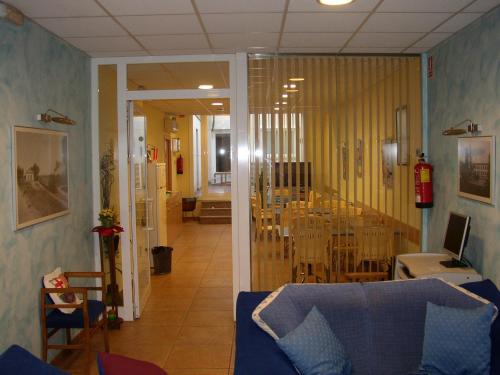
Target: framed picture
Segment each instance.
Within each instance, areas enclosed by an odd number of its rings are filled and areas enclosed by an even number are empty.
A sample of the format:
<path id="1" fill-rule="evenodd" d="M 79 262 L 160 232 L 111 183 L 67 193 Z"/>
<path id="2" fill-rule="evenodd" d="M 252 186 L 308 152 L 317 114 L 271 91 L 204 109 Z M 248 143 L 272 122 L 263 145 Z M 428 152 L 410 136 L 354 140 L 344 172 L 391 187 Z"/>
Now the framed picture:
<path id="1" fill-rule="evenodd" d="M 495 136 L 477 136 L 473 137 L 458 137 L 458 195 L 467 198 L 490 204 L 494 204 L 495 156 Z"/>
<path id="2" fill-rule="evenodd" d="M 396 158 L 397 150 L 397 144 L 392 139 L 388 139 L 383 142 L 382 148 L 382 180 L 384 185 L 388 188 L 393 188 L 394 184 L 394 163 Z"/>
<path id="3" fill-rule="evenodd" d="M 15 126 L 13 133 L 13 175 L 15 214 L 15 229 L 20 229 L 67 214 L 69 210 L 68 151 L 68 134 L 63 132 Z"/>
<path id="4" fill-rule="evenodd" d="M 401 106 L 396 109 L 396 127 L 397 149 L 397 165 L 408 165 L 408 135 L 407 112 L 407 106 Z"/>

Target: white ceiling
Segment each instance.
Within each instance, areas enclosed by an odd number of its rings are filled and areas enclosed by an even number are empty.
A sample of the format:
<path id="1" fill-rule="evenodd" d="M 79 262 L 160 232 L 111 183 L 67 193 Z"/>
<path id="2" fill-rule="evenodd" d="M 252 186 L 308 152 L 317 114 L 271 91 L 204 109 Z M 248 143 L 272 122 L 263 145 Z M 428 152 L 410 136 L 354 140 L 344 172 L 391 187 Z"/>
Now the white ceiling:
<path id="1" fill-rule="evenodd" d="M 239 51 L 253 52 L 360 53 L 419 53 L 431 48 L 493 8 L 500 4 L 500 0 L 355 0 L 352 4 L 338 7 L 324 7 L 314 0 L 6 0 L 41 25 L 92 56 L 125 56 L 229 53 Z"/>

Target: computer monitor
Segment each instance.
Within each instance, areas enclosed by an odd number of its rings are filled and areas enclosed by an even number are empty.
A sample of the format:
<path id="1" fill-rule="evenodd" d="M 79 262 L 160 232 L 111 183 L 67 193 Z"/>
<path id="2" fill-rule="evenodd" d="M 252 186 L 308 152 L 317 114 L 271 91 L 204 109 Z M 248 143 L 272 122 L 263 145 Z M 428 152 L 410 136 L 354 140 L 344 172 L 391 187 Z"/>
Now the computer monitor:
<path id="1" fill-rule="evenodd" d="M 457 267 L 463 265 L 461 262 L 462 260 L 464 250 L 466 246 L 470 229 L 470 225 L 471 217 L 451 212 L 450 214 L 443 247 L 446 253 L 450 255 L 453 259 L 451 262 L 442 262 L 443 265 L 449 267 Z"/>

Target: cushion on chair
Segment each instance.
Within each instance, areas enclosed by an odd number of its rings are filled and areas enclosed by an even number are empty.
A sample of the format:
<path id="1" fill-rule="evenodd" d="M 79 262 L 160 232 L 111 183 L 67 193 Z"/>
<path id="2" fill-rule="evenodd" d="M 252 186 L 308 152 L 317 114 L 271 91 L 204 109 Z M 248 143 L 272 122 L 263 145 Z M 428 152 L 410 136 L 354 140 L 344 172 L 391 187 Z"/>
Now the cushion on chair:
<path id="1" fill-rule="evenodd" d="M 167 375 L 167 373 L 162 369 L 154 364 L 147 362 L 138 360 L 115 354 L 105 353 L 98 353 L 97 358 L 98 367 L 100 375 L 133 375 L 137 374 L 158 375 Z"/>
<path id="2" fill-rule="evenodd" d="M 68 288 L 70 284 L 59 266 L 55 270 L 48 274 L 44 275 L 42 282 L 45 288 Z M 50 293 L 49 295 L 52 300 L 54 304 L 79 304 L 83 301 L 74 293 Z M 75 308 L 58 308 L 63 313 L 68 314 L 72 314 L 75 310 Z"/>
<path id="3" fill-rule="evenodd" d="M 47 328 L 83 328 L 83 309 L 77 309 L 71 314 L 67 314 L 63 313 L 56 308 L 47 315 L 46 322 Z M 95 323 L 99 317 L 104 311 L 105 305 L 103 302 L 94 300 L 88 300 L 89 322 L 91 325 Z"/>
<path id="4" fill-rule="evenodd" d="M 0 355 L 0 373 L 3 374 L 30 375 L 66 375 L 66 373 L 44 362 L 21 347 L 16 345 L 11 345 L 4 353 Z"/>

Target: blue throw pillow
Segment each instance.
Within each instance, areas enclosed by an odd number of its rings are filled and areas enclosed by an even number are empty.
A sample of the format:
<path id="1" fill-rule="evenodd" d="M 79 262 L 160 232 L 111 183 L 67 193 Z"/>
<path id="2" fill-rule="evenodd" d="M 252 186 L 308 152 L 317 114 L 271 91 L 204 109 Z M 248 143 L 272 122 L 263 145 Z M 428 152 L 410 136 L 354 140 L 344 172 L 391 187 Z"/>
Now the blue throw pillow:
<path id="1" fill-rule="evenodd" d="M 423 355 L 420 370 L 424 373 L 431 375 L 457 375 L 461 374 L 474 375 L 490 375 L 491 340 L 489 334 L 492 321 L 495 311 L 494 304 L 488 304 L 478 308 L 470 309 L 451 308 L 444 306 L 438 306 L 428 302 L 427 307 L 423 348 Z"/>
<path id="2" fill-rule="evenodd" d="M 301 324 L 282 338 L 277 340 L 277 344 L 285 353 L 302 375 L 349 375 L 352 371 L 352 364 L 348 359 L 342 344 L 332 331 L 327 321 L 317 308 L 314 306 Z"/>

